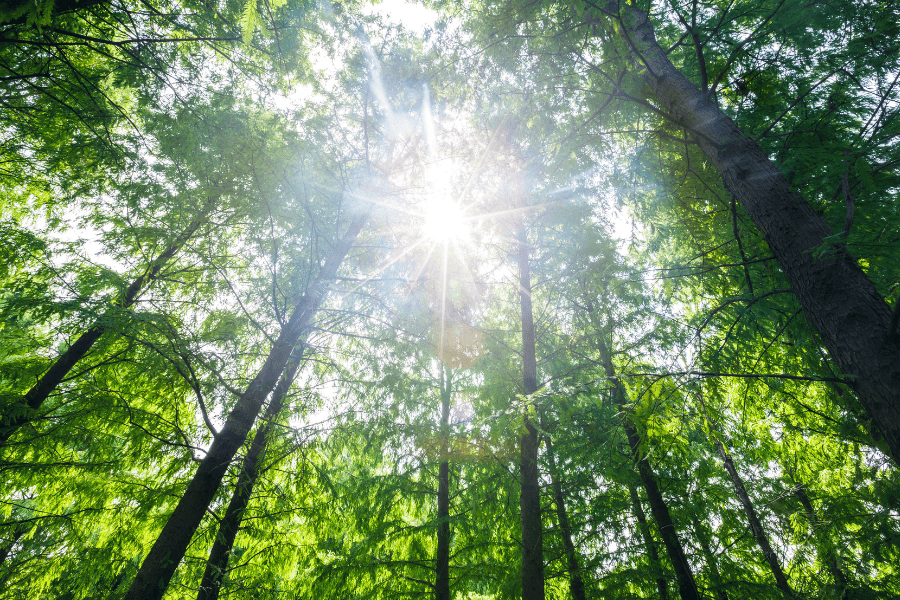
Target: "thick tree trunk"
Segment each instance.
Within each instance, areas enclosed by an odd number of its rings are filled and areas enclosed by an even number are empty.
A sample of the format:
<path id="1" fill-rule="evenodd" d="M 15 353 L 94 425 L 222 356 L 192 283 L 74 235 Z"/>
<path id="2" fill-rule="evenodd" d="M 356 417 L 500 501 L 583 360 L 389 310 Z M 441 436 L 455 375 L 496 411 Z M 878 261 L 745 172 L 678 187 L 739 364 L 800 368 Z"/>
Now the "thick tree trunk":
<path id="1" fill-rule="evenodd" d="M 540 490 L 538 463 L 539 435 L 526 410 L 523 420 L 525 430 L 520 439 L 520 460 L 521 482 L 520 503 L 522 538 L 522 574 L 523 600 L 541 600 L 545 599 Z M 520 221 L 517 232 L 522 334 L 523 364 L 523 384 L 525 395 L 529 396 L 537 392 L 537 373 L 534 324 L 533 319 L 531 293 L 529 248 L 524 223 Z"/>
<path id="2" fill-rule="evenodd" d="M 819 551 L 825 555 L 822 561 L 827 565 L 835 586 L 839 588 L 842 600 L 849 596 L 849 581 L 840 565 L 835 547 L 828 538 L 826 534 L 820 534 L 815 524 L 820 520 L 806 491 L 806 487 L 802 482 L 795 486 L 794 491 L 805 510 L 807 518 L 816 535 Z"/>
<path id="3" fill-rule="evenodd" d="M 556 465 L 555 456 L 551 440 L 548 436 L 545 441 L 549 465 L 554 501 L 562 539 L 565 551 L 570 585 L 570 592 L 573 600 L 586 600 L 584 583 L 581 574 L 577 553 L 574 545 L 571 527 L 569 523 L 564 496 Z"/>
<path id="4" fill-rule="evenodd" d="M 757 143 L 751 139 L 704 93 L 676 69 L 656 40 L 652 26 L 646 15 L 633 6 L 614 1 L 603 10 L 619 22 L 620 33 L 627 41 L 646 84 L 661 108 L 673 121 L 686 129 L 718 170 L 729 192 L 739 201 L 766 239 L 809 320 L 815 328 L 840 372 L 853 378 L 853 386 L 869 416 L 883 435 L 894 462 L 900 462 L 900 337 L 891 328 L 891 309 L 851 256 L 838 247 L 821 255 L 817 251 L 833 233 L 829 227 L 788 183 L 785 177 Z"/>
<path id="5" fill-rule="evenodd" d="M 301 363 L 300 359 L 292 359 L 286 368 L 272 395 L 261 425 L 256 432 L 242 464 L 234 492 L 219 527 L 198 592 L 197 600 L 218 600 L 222 582 L 226 573 L 236 537 L 245 511 L 248 505 L 259 474 L 258 468 L 265 456 L 266 448 L 277 419 L 284 405 L 287 394 Z"/>
<path id="6" fill-rule="evenodd" d="M 53 391 L 57 388 L 76 364 L 83 359 L 97 341 L 109 328 L 107 323 L 113 319 L 115 311 L 130 308 L 145 285 L 154 280 L 162 269 L 181 249 L 184 245 L 206 221 L 213 204 L 209 202 L 202 211 L 158 257 L 150 263 L 144 273 L 134 280 L 116 303 L 115 308 L 109 310 L 63 352 L 25 395 L 8 410 L 3 420 L 4 425 L 0 429 L 0 448 L 4 447 L 9 439 L 20 427 L 33 419 L 36 412 Z"/>
<path id="7" fill-rule="evenodd" d="M 435 592 L 435 600 L 450 600 L 450 578 L 449 574 L 450 540 L 451 533 L 449 519 L 449 463 L 447 459 L 449 448 L 449 420 L 451 389 L 452 383 L 449 368 L 442 364 L 441 399 L 441 460 L 439 467 L 437 508 L 438 520 L 436 559 Z"/>
<path id="8" fill-rule="evenodd" d="M 333 278 L 364 224 L 368 215 L 363 215 L 354 219 L 346 235 L 335 244 L 321 268 L 320 273 L 296 304 L 288 322 L 282 329 L 261 369 L 240 397 L 198 468 L 189 485 L 143 563 L 125 597 L 126 600 L 159 600 L 165 591 L 209 505 L 219 488 L 228 466 L 244 442 L 257 417 L 266 397 L 274 387 L 302 335 L 308 330 L 309 323 L 325 296 L 328 283 Z"/>
<path id="9" fill-rule="evenodd" d="M 718 439 L 714 439 L 719 454 L 722 459 L 724 468 L 729 475 L 749 523 L 753 537 L 759 546 L 766 560 L 775 579 L 777 587 L 789 597 L 795 597 L 795 593 L 789 584 L 780 564 L 779 558 L 772 548 L 741 478 L 734 465 L 732 458 Z"/>
<path id="10" fill-rule="evenodd" d="M 639 527 L 650 561 L 654 573 L 660 600 L 668 600 L 668 590 L 666 581 L 663 575 L 663 570 L 652 534 L 636 488 L 633 484 L 629 483 L 629 490 L 633 508 L 636 517 L 638 521 Z"/>
<path id="11" fill-rule="evenodd" d="M 676 576 L 682 600 L 701 600 L 695 580 L 667 506 L 657 484 L 655 475 L 649 462 L 640 448 L 640 439 L 636 430 L 627 416 L 627 392 L 615 372 L 608 347 L 601 337 L 595 338 L 606 375 L 613 386 L 614 401 L 623 414 L 623 425 L 629 445 L 648 499 L 651 510 Z"/>
<path id="12" fill-rule="evenodd" d="M 699 543 L 708 567 L 710 571 L 710 579 L 715 591 L 718 600 L 729 600 L 729 598 L 721 577 L 717 560 L 712 550 L 710 540 L 705 528 L 695 517 L 693 520 L 693 526 L 695 534 Z"/>

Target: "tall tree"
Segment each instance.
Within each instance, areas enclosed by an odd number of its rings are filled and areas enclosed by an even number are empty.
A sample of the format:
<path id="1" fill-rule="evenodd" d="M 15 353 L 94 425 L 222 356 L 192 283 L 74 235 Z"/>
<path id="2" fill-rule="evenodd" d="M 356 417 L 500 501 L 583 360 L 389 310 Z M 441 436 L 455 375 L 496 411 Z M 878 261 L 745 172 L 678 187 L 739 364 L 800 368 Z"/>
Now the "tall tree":
<path id="1" fill-rule="evenodd" d="M 518 263 L 520 312 L 522 339 L 523 390 L 526 397 L 523 418 L 523 429 L 520 439 L 520 452 L 519 465 L 521 481 L 520 501 L 522 558 L 522 588 L 523 600 L 543 600 L 545 596 L 544 585 L 543 534 L 541 519 L 541 497 L 538 458 L 540 439 L 537 424 L 532 422 L 536 415 L 531 411 L 533 401 L 531 397 L 538 391 L 534 322 L 531 297 L 532 292 L 529 253 L 530 248 L 524 218 L 517 223 L 516 236 L 516 250 Z"/>
<path id="2" fill-rule="evenodd" d="M 192 220 L 144 270 L 142 274 L 132 281 L 124 292 L 114 303 L 114 308 L 110 309 L 74 341 L 54 361 L 27 393 L 22 396 L 20 400 L 8 409 L 2 421 L 5 425 L 0 432 L 0 448 L 6 445 L 7 441 L 23 425 L 31 420 L 36 412 L 76 365 L 81 360 L 89 353 L 94 345 L 109 329 L 111 324 L 115 319 L 115 311 L 126 310 L 133 306 L 143 288 L 154 280 L 167 264 L 196 233 L 207 220 L 208 213 L 215 207 L 215 200 L 211 197 L 201 208 L 197 217 Z"/>
<path id="3" fill-rule="evenodd" d="M 596 336 L 595 341 L 601 364 L 612 386 L 611 394 L 614 402 L 623 416 L 623 424 L 631 453 L 647 495 L 650 507 L 674 570 L 682 600 L 699 600 L 701 597 L 695 581 L 691 566 L 686 556 L 668 507 L 662 495 L 657 482 L 657 478 L 641 444 L 641 440 L 634 424 L 628 420 L 628 392 L 616 373 L 612 360 L 612 356 L 606 343 L 599 335 L 603 335 L 601 329 Z M 588 311 L 593 313 L 592 306 L 588 301 Z"/>
<path id="4" fill-rule="evenodd" d="M 161 598 L 209 504 L 218 490 L 229 464 L 249 433 L 266 398 L 275 386 L 299 340 L 308 330 L 310 323 L 327 292 L 330 283 L 363 227 L 368 217 L 367 212 L 353 218 L 345 234 L 334 242 L 319 271 L 304 293 L 297 301 L 290 316 L 273 344 L 264 364 L 238 400 L 193 477 L 188 487 L 144 561 L 126 596 L 130 599 Z"/>
<path id="5" fill-rule="evenodd" d="M 265 457 L 267 444 L 275 429 L 277 420 L 284 407 L 290 387 L 302 362 L 302 347 L 298 346 L 285 368 L 280 380 L 275 387 L 259 427 L 241 464 L 239 475 L 231 498 L 219 526 L 198 591 L 197 600 L 217 600 L 226 574 L 236 538 L 255 485 L 260 473 L 260 466 Z"/>
<path id="6" fill-rule="evenodd" d="M 450 513 L 449 461 L 447 457 L 449 452 L 449 423 L 452 382 L 451 371 L 443 363 L 441 367 L 440 396 L 441 405 L 440 410 L 440 453 L 441 459 L 439 464 L 437 502 L 437 517 L 438 521 L 437 540 L 437 545 L 435 557 L 435 600 L 450 600 L 450 544 L 451 540 Z"/>
<path id="7" fill-rule="evenodd" d="M 900 461 L 900 351 L 900 341 L 891 309 L 853 258 L 842 249 L 821 253 L 832 241 L 834 233 L 790 185 L 776 164 L 772 162 L 756 141 L 747 136 L 721 109 L 707 91 L 703 91 L 677 70 L 657 41 L 650 18 L 638 8 L 613 2 L 602 7 L 601 12 L 614 21 L 640 75 L 665 116 L 686 130 L 687 134 L 704 152 L 723 178 L 726 187 L 748 213 L 765 237 L 801 306 L 841 372 L 852 378 L 852 384 L 868 414 L 883 436 L 895 461 Z"/>
<path id="8" fill-rule="evenodd" d="M 640 532 L 652 567 L 656 572 L 656 583 L 659 596 L 661 600 L 667 600 L 668 596 L 668 587 L 664 576 L 657 549 L 654 539 L 636 488 L 636 486 L 629 484 L 629 493 L 632 505 L 632 509 L 638 522 Z"/>
<path id="9" fill-rule="evenodd" d="M 746 516 L 753 537 L 759 546 L 775 580 L 777 587 L 789 597 L 793 598 L 796 594 L 788 582 L 777 554 L 773 549 L 752 502 L 745 487 L 743 479 L 737 469 L 731 456 L 720 439 L 718 429 L 704 406 L 703 408 L 712 439 L 723 466 L 729 477 Z"/>

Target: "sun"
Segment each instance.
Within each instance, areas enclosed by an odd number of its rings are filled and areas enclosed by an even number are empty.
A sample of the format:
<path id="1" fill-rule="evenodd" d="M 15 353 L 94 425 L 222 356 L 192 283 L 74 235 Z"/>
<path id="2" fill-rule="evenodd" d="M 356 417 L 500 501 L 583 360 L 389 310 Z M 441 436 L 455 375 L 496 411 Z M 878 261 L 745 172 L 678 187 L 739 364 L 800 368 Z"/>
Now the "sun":
<path id="1" fill-rule="evenodd" d="M 466 239 L 471 231 L 472 219 L 466 213 L 453 184 L 455 166 L 451 160 L 443 160 L 429 165 L 427 179 L 427 191 L 420 205 L 422 217 L 421 234 L 425 239 L 440 243 L 459 241 Z"/>
<path id="2" fill-rule="evenodd" d="M 422 227 L 422 235 L 427 239 L 440 243 L 461 240 L 467 237 L 470 231 L 470 220 L 466 218 L 462 207 L 456 202 L 448 198 L 442 199 L 430 199 L 424 203 L 424 219 Z"/>

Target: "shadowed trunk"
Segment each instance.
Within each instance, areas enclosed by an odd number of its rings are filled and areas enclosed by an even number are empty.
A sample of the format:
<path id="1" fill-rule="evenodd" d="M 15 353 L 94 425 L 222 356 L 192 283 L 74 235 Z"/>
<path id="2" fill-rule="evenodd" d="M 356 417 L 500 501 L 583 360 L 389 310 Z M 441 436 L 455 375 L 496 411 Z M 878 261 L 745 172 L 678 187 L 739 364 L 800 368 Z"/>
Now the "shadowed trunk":
<path id="1" fill-rule="evenodd" d="M 758 517 L 752 502 L 747 493 L 742 479 L 736 469 L 730 455 L 719 440 L 714 438 L 718 453 L 723 462 L 723 466 L 729 475 L 742 506 L 750 526 L 752 535 L 760 548 L 780 590 L 790 597 L 794 597 L 795 593 L 789 584 L 780 564 L 779 558 L 771 546 L 767 536 Z"/>
<path id="2" fill-rule="evenodd" d="M 656 582 L 660 600 L 668 600 L 668 592 L 666 580 L 663 576 L 663 571 L 655 543 L 638 494 L 634 485 L 629 483 L 629 490 L 633 508 L 636 517 L 638 521 L 639 527 L 651 564 L 656 576 Z"/>
<path id="3" fill-rule="evenodd" d="M 819 552 L 825 554 L 823 562 L 827 565 L 835 586 L 839 588 L 842 600 L 849 597 L 849 580 L 841 568 L 836 549 L 833 543 L 828 539 L 827 534 L 820 533 L 816 525 L 820 520 L 806 491 L 806 487 L 802 482 L 795 485 L 794 492 L 800 501 L 806 512 L 806 516 L 819 542 L 817 546 Z"/>
<path id="4" fill-rule="evenodd" d="M 217 492 L 228 467 L 238 450 L 244 443 L 268 394 L 274 387 L 301 336 L 307 332 L 310 321 L 318 309 L 326 293 L 328 283 L 333 279 L 368 217 L 366 213 L 354 219 L 344 237 L 335 243 L 316 278 L 296 304 L 288 322 L 282 329 L 261 369 L 238 399 L 221 430 L 217 435 L 176 507 L 143 563 L 125 597 L 126 600 L 159 600 L 164 593 L 210 503 Z"/>
<path id="5" fill-rule="evenodd" d="M 302 360 L 294 357 L 290 362 L 272 394 L 272 398 L 263 417 L 263 423 L 256 432 L 243 462 L 234 492 L 219 527 L 198 592 L 197 600 L 217 600 L 219 595 L 223 579 L 228 570 L 228 565 L 236 537 L 259 474 L 258 468 L 265 456 L 266 448 L 277 419 L 284 405 L 287 394 Z"/>
<path id="6" fill-rule="evenodd" d="M 438 496 L 437 500 L 438 520 L 436 559 L 435 596 L 436 600 L 450 600 L 450 578 L 449 574 L 450 540 L 451 533 L 449 519 L 449 464 L 447 458 L 449 447 L 449 419 L 451 390 L 452 382 L 449 368 L 442 364 L 441 399 L 441 460 L 439 468 Z"/>
<path id="7" fill-rule="evenodd" d="M 640 448 L 640 439 L 634 426 L 628 418 L 627 392 L 622 383 L 616 375 L 609 350 L 604 340 L 598 335 L 596 340 L 600 356 L 606 375 L 613 387 L 613 400 L 623 414 L 623 425 L 632 455 L 636 465 L 647 496 L 650 508 L 675 573 L 682 600 L 701 600 L 695 580 L 667 506 L 656 481 L 656 477 L 649 462 Z"/>
<path id="8" fill-rule="evenodd" d="M 536 427 L 531 422 L 527 411 L 523 416 L 524 431 L 520 441 L 520 460 L 521 482 L 520 504 L 522 537 L 522 574 L 523 600 L 545 600 L 539 472 L 538 464 L 539 435 Z M 529 250 L 524 223 L 520 221 L 517 232 L 517 246 L 519 273 L 523 360 L 523 386 L 525 395 L 530 396 L 537 391 L 537 374 L 534 325 L 532 309 Z"/>
<path id="9" fill-rule="evenodd" d="M 790 185 L 779 169 L 756 142 L 745 135 L 711 98 L 676 69 L 656 40 L 653 28 L 647 16 L 635 7 L 614 0 L 602 9 L 620 24 L 619 35 L 627 40 L 644 81 L 661 109 L 673 122 L 686 129 L 721 175 L 726 187 L 742 206 L 764 236 L 806 315 L 824 343 L 839 372 L 848 376 L 864 408 L 883 436 L 894 461 L 900 463 L 900 343 L 891 309 L 850 255 L 842 247 L 823 253 L 817 252 L 834 233 Z"/>
<path id="10" fill-rule="evenodd" d="M 113 320 L 116 311 L 131 308 L 145 285 L 154 280 L 163 268 L 207 220 L 207 216 L 213 205 L 213 201 L 209 201 L 202 211 L 158 257 L 150 263 L 145 272 L 132 282 L 121 297 L 115 303 L 115 307 L 106 311 L 95 323 L 67 348 L 44 373 L 30 390 L 9 409 L 3 419 L 4 424 L 0 430 L 0 449 L 20 427 L 33 419 L 36 412 L 53 391 L 58 387 L 76 364 L 83 359 L 93 346 L 109 328 L 108 323 Z"/>
<path id="11" fill-rule="evenodd" d="M 717 559 L 712 551 L 710 540 L 704 524 L 700 523 L 695 517 L 692 522 L 695 535 L 699 543 L 708 567 L 710 571 L 710 579 L 715 589 L 717 600 L 730 600 L 720 575 Z"/>
<path id="12" fill-rule="evenodd" d="M 554 501 L 562 539 L 565 551 L 570 585 L 570 590 L 573 600 L 585 600 L 585 588 L 581 573 L 577 553 L 573 541 L 572 531 L 569 522 L 561 483 L 558 474 L 553 447 L 550 438 L 546 436 L 545 443 L 547 451 Z"/>

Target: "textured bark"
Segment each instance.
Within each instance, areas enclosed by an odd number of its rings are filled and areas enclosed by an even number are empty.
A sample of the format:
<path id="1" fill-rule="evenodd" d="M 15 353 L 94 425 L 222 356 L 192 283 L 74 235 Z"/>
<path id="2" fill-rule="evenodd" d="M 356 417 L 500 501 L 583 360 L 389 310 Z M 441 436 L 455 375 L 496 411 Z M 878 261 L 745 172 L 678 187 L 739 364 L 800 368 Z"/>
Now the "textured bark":
<path id="1" fill-rule="evenodd" d="M 805 485 L 801 483 L 795 486 L 794 492 L 805 509 L 807 518 L 813 528 L 819 541 L 819 551 L 825 554 L 824 559 L 822 562 L 826 564 L 832 577 L 834 583 L 840 590 L 842 599 L 849 598 L 849 581 L 842 569 L 834 545 L 828 540 L 827 535 L 821 535 L 816 528 L 816 524 L 819 520 L 818 516 L 806 491 Z"/>
<path id="2" fill-rule="evenodd" d="M 687 559 L 667 506 L 656 481 L 656 477 L 649 462 L 640 448 L 640 439 L 635 428 L 625 415 L 623 419 L 623 427 L 647 497 L 653 515 L 674 571 L 682 600 L 701 600 L 691 567 Z M 613 387 L 613 399 L 623 414 L 627 412 L 627 392 L 615 373 L 609 350 L 601 337 L 596 338 L 601 360 L 606 374 Z"/>
<path id="3" fill-rule="evenodd" d="M 550 471 L 551 483 L 558 521 L 565 551 L 570 585 L 570 592 L 573 600 L 586 600 L 585 588 L 578 559 L 578 555 L 574 546 L 571 527 L 569 523 L 562 486 L 558 476 L 554 452 L 551 440 L 548 436 L 545 441 Z"/>
<path id="4" fill-rule="evenodd" d="M 219 488 L 229 465 L 251 429 L 268 394 L 274 388 L 298 341 L 306 331 L 327 290 L 327 285 L 333 278 L 360 231 L 368 215 L 355 218 L 346 235 L 335 244 L 321 268 L 319 274 L 296 304 L 288 322 L 282 329 L 261 369 L 239 398 L 187 488 L 146 558 L 125 597 L 126 600 L 158 600 L 164 593 L 209 505 Z"/>
<path id="5" fill-rule="evenodd" d="M 660 600 L 668 600 L 668 590 L 666 581 L 663 575 L 662 567 L 653 537 L 636 489 L 633 484 L 629 484 L 629 490 L 633 508 L 636 517 L 638 521 L 639 527 L 651 564 L 656 576 L 656 582 Z"/>
<path id="6" fill-rule="evenodd" d="M 77 363 L 84 358 L 94 345 L 109 328 L 108 324 L 114 317 L 114 311 L 131 308 L 141 290 L 149 283 L 155 279 L 166 264 L 175 256 L 206 220 L 213 203 L 209 202 L 203 210 L 155 260 L 151 262 L 143 274 L 134 280 L 115 304 L 115 308 L 109 310 L 63 352 L 31 388 L 6 415 L 3 421 L 4 425 L 0 430 L 0 448 L 4 447 L 9 439 L 20 427 L 33 419 L 36 412 L 53 391 L 57 388 Z"/>
<path id="7" fill-rule="evenodd" d="M 531 422 L 526 411 L 524 418 L 524 431 L 520 441 L 520 461 L 521 481 L 520 504 L 522 539 L 522 574 L 523 600 L 545 600 L 539 472 L 538 465 L 539 436 L 537 429 Z M 517 233 L 522 335 L 523 363 L 523 386 L 527 397 L 537 392 L 537 374 L 534 324 L 532 311 L 529 251 L 524 223 L 520 222 Z"/>
<path id="8" fill-rule="evenodd" d="M 450 600 L 450 578 L 449 574 L 450 540 L 451 533 L 449 519 L 449 464 L 447 458 L 449 447 L 449 419 L 451 388 L 452 382 L 449 370 L 446 366 L 442 366 L 441 397 L 441 461 L 439 465 L 438 495 L 437 502 L 438 522 L 436 558 L 435 593 L 436 600 Z"/>
<path id="9" fill-rule="evenodd" d="M 779 558 L 772 548 L 741 478 L 734 465 L 733 460 L 720 441 L 716 439 L 715 441 L 718 452 L 723 462 L 723 466 L 729 475 L 749 523 L 753 537 L 759 546 L 780 590 L 790 597 L 795 597 L 795 593 L 789 584 L 780 564 Z"/>
<path id="10" fill-rule="evenodd" d="M 716 592 L 716 596 L 718 600 L 729 600 L 729 598 L 719 572 L 717 560 L 712 550 L 709 537 L 703 524 L 702 524 L 694 517 L 693 524 L 695 535 L 699 543 L 711 575 L 710 578 Z"/>
<path id="11" fill-rule="evenodd" d="M 644 80 L 662 110 L 676 123 L 686 129 L 720 173 L 726 187 L 742 206 L 763 234 L 806 315 L 816 330 L 840 372 L 853 378 L 852 385 L 868 415 L 882 433 L 895 462 L 900 461 L 900 337 L 891 331 L 891 309 L 853 258 L 837 245 L 820 257 L 816 251 L 834 233 L 790 185 L 779 169 L 756 142 L 743 133 L 712 99 L 676 69 L 656 40 L 652 26 L 646 15 L 632 6 L 611 2 L 603 11 L 619 20 L 621 34 L 631 46 L 635 62 L 642 71 Z"/>
<path id="12" fill-rule="evenodd" d="M 228 565 L 236 537 L 259 474 L 259 464 L 264 460 L 267 444 L 276 421 L 284 405 L 287 394 L 301 363 L 300 359 L 292 359 L 286 368 L 272 395 L 261 425 L 254 436 L 250 448 L 245 456 L 234 492 L 219 527 L 198 592 L 197 600 L 218 600 L 223 579 L 228 570 Z"/>

